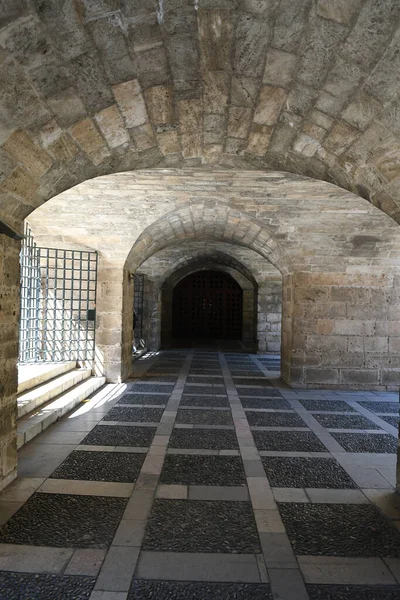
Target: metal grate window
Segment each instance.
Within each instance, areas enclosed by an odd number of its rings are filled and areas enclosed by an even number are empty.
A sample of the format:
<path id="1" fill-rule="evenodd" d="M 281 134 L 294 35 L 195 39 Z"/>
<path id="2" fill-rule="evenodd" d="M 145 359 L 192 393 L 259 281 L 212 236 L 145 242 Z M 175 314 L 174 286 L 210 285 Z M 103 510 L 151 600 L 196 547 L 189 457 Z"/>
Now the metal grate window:
<path id="1" fill-rule="evenodd" d="M 143 337 L 143 314 L 144 292 L 144 275 L 134 275 L 134 301 L 135 323 L 135 339 L 138 344 Z"/>
<path id="2" fill-rule="evenodd" d="M 20 256 L 21 268 L 21 307 L 19 357 L 20 363 L 33 362 L 57 362 L 70 360 L 85 361 L 93 361 L 95 353 L 95 329 L 97 278 L 97 269 L 98 257 L 96 252 L 47 248 L 36 246 L 28 227 Z"/>

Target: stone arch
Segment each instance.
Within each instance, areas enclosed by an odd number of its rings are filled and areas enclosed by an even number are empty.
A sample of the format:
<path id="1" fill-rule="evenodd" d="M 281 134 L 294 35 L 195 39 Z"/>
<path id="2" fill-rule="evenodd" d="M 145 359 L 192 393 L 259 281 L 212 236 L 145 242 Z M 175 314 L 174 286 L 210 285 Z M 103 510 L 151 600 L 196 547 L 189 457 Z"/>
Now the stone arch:
<path id="1" fill-rule="evenodd" d="M 172 338 L 172 303 L 173 289 L 182 279 L 189 275 L 202 270 L 214 270 L 229 274 L 239 285 L 243 292 L 242 337 L 245 346 L 248 351 L 256 351 L 257 311 L 256 311 L 258 287 L 252 273 L 237 261 L 221 253 L 219 257 L 214 256 L 210 257 L 204 256 L 185 260 L 174 270 L 165 276 L 161 287 L 161 346 L 168 346 Z"/>

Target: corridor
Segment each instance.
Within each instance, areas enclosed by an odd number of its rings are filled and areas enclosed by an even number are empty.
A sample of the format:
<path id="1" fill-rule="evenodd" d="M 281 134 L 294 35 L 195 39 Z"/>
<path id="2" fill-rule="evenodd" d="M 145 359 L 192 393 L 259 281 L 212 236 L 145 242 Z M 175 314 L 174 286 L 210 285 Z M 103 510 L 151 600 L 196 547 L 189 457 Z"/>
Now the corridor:
<path id="1" fill-rule="evenodd" d="M 277 379 L 279 364 L 275 356 L 223 352 L 196 349 L 174 350 L 147 355 L 135 363 L 135 380 L 127 384 L 109 385 L 19 451 L 19 478 L 0 495 L 0 600 L 397 600 L 400 596 L 400 503 L 394 494 L 399 404 L 397 393 L 381 392 L 288 389 Z"/>

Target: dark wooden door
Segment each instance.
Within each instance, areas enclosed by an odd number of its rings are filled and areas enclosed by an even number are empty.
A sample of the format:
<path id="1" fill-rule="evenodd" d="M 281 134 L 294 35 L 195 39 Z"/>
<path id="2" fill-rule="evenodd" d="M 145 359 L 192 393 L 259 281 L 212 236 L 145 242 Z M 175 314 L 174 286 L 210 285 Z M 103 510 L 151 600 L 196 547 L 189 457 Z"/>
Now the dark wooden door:
<path id="1" fill-rule="evenodd" d="M 243 296 L 242 289 L 230 275 L 216 271 L 198 271 L 188 276 L 179 282 L 173 291 L 173 335 L 177 338 L 239 339 L 242 337 L 242 314 Z"/>

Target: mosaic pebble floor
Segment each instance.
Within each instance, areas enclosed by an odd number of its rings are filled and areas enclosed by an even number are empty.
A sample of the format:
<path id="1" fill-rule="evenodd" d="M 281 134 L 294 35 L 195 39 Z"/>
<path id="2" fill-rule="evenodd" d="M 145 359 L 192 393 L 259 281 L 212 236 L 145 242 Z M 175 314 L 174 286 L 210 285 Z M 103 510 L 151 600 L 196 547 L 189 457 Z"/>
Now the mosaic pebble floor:
<path id="1" fill-rule="evenodd" d="M 288 389 L 270 374 L 279 367 L 279 357 L 189 350 L 167 351 L 155 356 L 143 357 L 135 363 L 136 381 L 114 386 L 105 403 L 92 398 L 85 405 L 84 419 L 78 418 L 80 407 L 20 450 L 20 478 L 0 495 L 0 600 L 398 600 L 400 596 L 400 499 L 393 494 L 397 446 L 398 402 L 397 394 Z"/>

